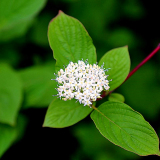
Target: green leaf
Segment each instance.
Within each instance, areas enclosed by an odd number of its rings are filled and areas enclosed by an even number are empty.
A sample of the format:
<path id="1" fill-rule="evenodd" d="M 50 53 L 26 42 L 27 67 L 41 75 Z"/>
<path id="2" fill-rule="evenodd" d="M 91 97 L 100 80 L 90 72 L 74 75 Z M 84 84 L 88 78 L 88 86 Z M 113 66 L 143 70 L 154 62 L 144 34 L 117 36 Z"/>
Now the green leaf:
<path id="1" fill-rule="evenodd" d="M 145 120 L 141 114 L 135 111 L 130 107 L 127 105 L 123 103 L 117 102 L 108 102 L 110 101 L 103 103 L 100 107 L 92 112 L 91 117 L 95 124 L 97 128 L 103 136 L 116 145 L 117 145 L 127 150 L 135 153 L 142 156 L 151 155 L 157 155 L 159 152 L 159 140 L 157 135 L 154 130 L 146 120 L 145 122 Z"/>
<path id="2" fill-rule="evenodd" d="M 45 119 L 43 126 L 46 127 L 61 128 L 70 126 L 78 122 L 86 117 L 92 110 L 92 109 L 87 106 L 84 106 L 75 100 L 74 99 L 66 101 L 60 100 L 59 98 L 55 97 L 53 101 L 51 103 L 48 109 L 46 114 Z"/>
<path id="3" fill-rule="evenodd" d="M 19 115 L 18 118 L 17 125 L 14 127 L 12 127 L 6 124 L 0 124 L 0 157 L 4 154 L 7 149 L 15 142 L 19 140 L 20 140 L 20 137 L 21 139 L 24 133 L 25 127 L 27 123 L 26 124 L 26 119 L 23 115 Z"/>
<path id="4" fill-rule="evenodd" d="M 101 59 L 99 63 L 100 67 L 104 62 L 104 68 L 108 69 L 109 68 L 110 68 L 107 73 L 109 80 L 113 80 L 109 82 L 110 90 L 113 90 L 122 84 L 126 78 L 129 73 L 130 69 L 130 59 L 128 51 L 128 47 L 126 45 L 125 47 L 121 47 L 119 48 L 113 49 L 106 53 Z"/>
<path id="5" fill-rule="evenodd" d="M 88 62 L 91 64 L 96 63 L 96 53 L 95 48 L 90 37 L 82 24 L 76 19 L 65 14 L 61 11 L 59 11 L 59 14 L 51 21 L 49 25 L 48 36 L 50 45 L 53 51 L 54 58 L 55 58 L 57 62 L 56 63 L 57 69 L 63 68 L 63 65 L 67 65 L 70 61 L 75 62 L 79 60 L 84 60 L 88 59 Z"/>
<path id="6" fill-rule="evenodd" d="M 19 34 L 18 29 L 22 30 L 22 25 L 26 27 L 25 28 L 27 27 L 27 23 L 30 23 L 30 19 L 31 21 L 37 13 L 42 9 L 45 4 L 46 0 L 11 0 L 7 1 L 5 0 L 1 0 L 0 3 L 0 35 L 3 34 L 4 31 L 7 35 L 8 37 L 10 36 L 6 33 L 13 31 L 14 32 L 16 32 L 12 34 L 16 36 L 17 35 L 15 33 Z M 16 28 L 17 25 L 17 30 Z M 14 27 L 14 31 L 13 29 Z"/>
<path id="7" fill-rule="evenodd" d="M 108 98 L 109 101 L 122 102 L 126 101 L 125 100 L 124 96 L 118 93 L 111 93 Z"/>
<path id="8" fill-rule="evenodd" d="M 25 95 L 24 108 L 37 107 L 46 107 L 49 105 L 53 98 L 52 94 L 53 95 L 57 94 L 57 92 L 55 88 L 57 87 L 57 82 L 53 80 L 50 80 L 53 78 L 54 68 L 52 68 L 44 66 L 35 66 L 37 67 L 32 67 L 22 70 L 19 72 L 20 76 L 22 79 L 24 87 L 25 93 Z"/>
<path id="9" fill-rule="evenodd" d="M 19 110 L 21 106 L 22 98 L 22 84 L 20 79 L 18 75 L 11 67 L 6 64 L 0 64 L 0 122 L 3 123 L 7 123 L 11 125 L 15 125 L 15 123 Z"/>

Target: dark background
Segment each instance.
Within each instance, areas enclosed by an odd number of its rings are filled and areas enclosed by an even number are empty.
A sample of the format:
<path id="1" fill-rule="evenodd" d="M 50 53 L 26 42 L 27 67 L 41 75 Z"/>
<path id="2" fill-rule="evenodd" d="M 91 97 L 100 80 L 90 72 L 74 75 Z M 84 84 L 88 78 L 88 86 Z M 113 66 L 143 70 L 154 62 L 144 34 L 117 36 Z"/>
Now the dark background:
<path id="1" fill-rule="evenodd" d="M 109 50 L 115 48 L 128 45 L 131 59 L 131 70 L 154 49 L 160 43 L 159 2 L 154 0 L 153 1 L 123 0 L 118 1 L 114 0 L 60 0 L 48 0 L 46 4 L 39 14 L 36 16 L 34 21 L 25 34 L 19 37 L 0 43 L 0 54 L 0 59 L 10 64 L 16 71 L 29 67 L 45 63 L 48 61 L 54 61 L 52 57 L 52 51 L 49 46 L 47 38 L 47 27 L 50 20 L 57 15 L 59 10 L 81 21 L 92 38 L 97 51 L 98 59 Z M 31 108 L 19 111 L 26 116 L 28 120 L 28 123 L 24 135 L 21 140 L 13 144 L 5 153 L 2 157 L 1 160 L 16 159 L 49 159 L 92 160 L 125 160 L 132 159 L 136 160 L 151 159 L 160 159 L 156 156 L 151 156 L 141 157 L 117 147 L 101 136 L 94 126 L 93 122 L 88 117 L 77 124 L 70 127 L 61 129 L 49 128 L 43 128 L 42 126 L 47 108 L 47 105 L 43 108 L 35 108 Z M 160 65 L 160 51 L 136 73 L 119 88 L 116 91 L 125 95 L 126 101 L 124 101 L 134 109 L 142 114 L 145 118 L 153 127 L 160 136 L 160 97 L 159 99 L 160 93 Z"/>

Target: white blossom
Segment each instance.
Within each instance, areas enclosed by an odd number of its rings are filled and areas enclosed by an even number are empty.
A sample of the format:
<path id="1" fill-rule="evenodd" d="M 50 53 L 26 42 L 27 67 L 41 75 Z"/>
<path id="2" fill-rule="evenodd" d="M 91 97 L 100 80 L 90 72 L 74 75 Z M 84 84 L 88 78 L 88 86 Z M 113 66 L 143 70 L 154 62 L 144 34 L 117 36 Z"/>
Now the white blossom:
<path id="1" fill-rule="evenodd" d="M 76 99 L 85 106 L 87 105 L 91 107 L 92 103 L 92 102 L 97 100 L 97 98 L 101 98 L 101 92 L 104 90 L 109 90 L 109 82 L 107 79 L 108 75 L 105 75 L 105 71 L 102 65 L 100 68 L 97 64 L 90 65 L 87 61 L 83 62 L 84 61 L 80 60 L 76 63 L 70 62 L 67 67 L 63 70 L 61 68 L 59 72 L 58 70 L 58 74 L 55 80 L 58 82 L 58 86 L 57 90 L 58 92 L 57 96 L 63 100 L 65 101 L 73 99 L 73 98 Z"/>

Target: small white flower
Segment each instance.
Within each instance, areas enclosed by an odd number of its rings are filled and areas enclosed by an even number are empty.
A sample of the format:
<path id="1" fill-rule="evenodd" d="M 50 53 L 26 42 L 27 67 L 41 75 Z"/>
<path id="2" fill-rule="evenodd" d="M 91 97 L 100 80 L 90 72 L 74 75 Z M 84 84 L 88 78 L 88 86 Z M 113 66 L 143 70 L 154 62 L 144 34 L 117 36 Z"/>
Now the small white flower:
<path id="1" fill-rule="evenodd" d="M 90 106 L 92 103 L 90 100 L 91 99 L 85 99 L 84 107 L 86 105 Z"/>
<path id="2" fill-rule="evenodd" d="M 93 64 L 93 65 L 87 63 L 86 61 L 84 62 L 80 60 L 76 63 L 70 62 L 66 68 L 64 69 L 66 70 L 60 69 L 60 70 L 55 80 L 58 82 L 59 86 L 57 89 L 59 98 L 62 98 L 64 101 L 72 99 L 76 99 L 85 106 L 87 105 L 91 107 L 92 103 L 92 102 L 97 100 L 97 98 L 101 98 L 101 92 L 104 90 L 109 90 L 109 82 L 107 79 L 108 75 L 105 75 L 105 71 L 103 68 L 103 66 L 99 67 L 97 64 Z"/>

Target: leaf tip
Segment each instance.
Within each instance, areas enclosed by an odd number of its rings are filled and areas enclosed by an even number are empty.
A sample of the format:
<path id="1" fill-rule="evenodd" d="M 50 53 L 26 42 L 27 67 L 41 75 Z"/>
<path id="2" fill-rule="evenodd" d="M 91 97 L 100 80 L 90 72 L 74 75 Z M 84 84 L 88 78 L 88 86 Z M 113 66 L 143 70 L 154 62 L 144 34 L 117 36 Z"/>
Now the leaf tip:
<path id="1" fill-rule="evenodd" d="M 44 121 L 42 125 L 43 129 L 45 127 L 47 127 L 46 124 L 46 119 L 44 119 Z"/>
<path id="2" fill-rule="evenodd" d="M 126 45 L 123 47 L 128 49 L 128 45 Z"/>
<path id="3" fill-rule="evenodd" d="M 158 156 L 160 156 L 160 150 L 157 155 Z"/>
<path id="4" fill-rule="evenodd" d="M 51 22 L 54 22 L 52 21 L 60 15 L 60 14 L 64 14 L 64 12 L 60 10 L 59 10 L 57 15 L 53 18 L 51 20 L 49 24 L 49 26 Z"/>
<path id="5" fill-rule="evenodd" d="M 43 128 L 46 127 L 44 123 L 42 125 Z"/>
<path id="6" fill-rule="evenodd" d="M 64 13 L 62 10 L 60 10 L 59 9 L 58 14 Z"/>

